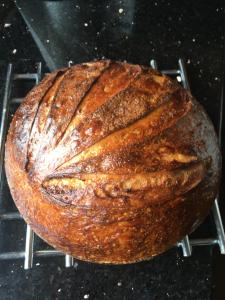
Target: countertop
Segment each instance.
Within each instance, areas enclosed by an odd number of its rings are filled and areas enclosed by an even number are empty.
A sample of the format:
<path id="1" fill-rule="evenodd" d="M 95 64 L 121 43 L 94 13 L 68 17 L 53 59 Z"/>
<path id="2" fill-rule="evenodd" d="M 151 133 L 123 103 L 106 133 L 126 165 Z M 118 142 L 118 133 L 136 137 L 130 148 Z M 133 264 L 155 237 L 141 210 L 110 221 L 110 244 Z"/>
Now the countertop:
<path id="1" fill-rule="evenodd" d="M 146 1 L 101 1 L 17 1 L 0 1 L 0 95 L 2 99 L 6 67 L 9 62 L 20 62 L 31 65 L 38 61 L 44 61 L 50 70 L 66 65 L 69 60 L 75 63 L 101 58 L 124 60 L 132 63 L 147 64 L 153 58 L 157 60 L 160 68 L 176 68 L 179 56 L 185 59 L 192 92 L 205 108 L 218 130 L 218 118 L 224 68 L 224 1 Z M 183 258 L 181 249 L 175 248 L 146 262 L 123 266 L 112 266 L 92 264 L 75 260 L 74 268 L 65 269 L 63 258 L 35 258 L 33 270 L 23 270 L 23 260 L 0 261 L 0 299 L 117 299 L 205 299 L 225 299 L 222 294 L 225 277 L 222 271 L 225 261 L 216 247 L 194 247 L 192 257 Z M 14 225 L 3 222 L 0 223 L 0 251 L 6 250 L 9 244 L 11 250 L 23 249 L 25 229 L 24 221 L 15 221 Z M 195 234 L 207 236 L 214 234 L 211 217 Z M 36 247 L 44 246 L 36 236 Z M 5 200 L 0 205 L 0 210 L 4 210 Z"/>

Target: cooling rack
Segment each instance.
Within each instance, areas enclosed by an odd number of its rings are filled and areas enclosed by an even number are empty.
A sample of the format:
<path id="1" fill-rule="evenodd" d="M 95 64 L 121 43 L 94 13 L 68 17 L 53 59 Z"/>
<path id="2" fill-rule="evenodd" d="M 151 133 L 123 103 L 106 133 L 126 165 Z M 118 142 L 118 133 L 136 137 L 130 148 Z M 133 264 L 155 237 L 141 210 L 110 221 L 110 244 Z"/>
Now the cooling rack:
<path id="1" fill-rule="evenodd" d="M 20 86 L 26 80 L 32 81 L 34 85 L 39 83 L 42 77 L 42 63 L 38 62 L 32 69 L 36 70 L 32 73 L 27 73 L 14 72 L 14 64 L 8 64 L 5 82 L 5 88 L 2 103 L 0 130 L 0 184 L 1 182 L 0 191 L 0 225 L 1 227 L 3 222 L 13 222 L 17 220 L 24 222 L 19 212 L 13 212 L 9 210 L 3 210 L 1 206 L 4 196 L 3 186 L 2 182 L 5 176 L 4 169 L 4 153 L 5 143 L 10 115 L 9 117 L 10 105 L 20 104 L 24 99 L 13 94 L 13 89 L 14 83 L 19 81 Z M 71 267 L 74 263 L 74 258 L 54 249 L 48 249 L 36 250 L 34 246 L 35 235 L 30 226 L 26 224 L 26 231 L 24 251 L 10 251 L 0 252 L 0 260 L 24 259 L 24 269 L 32 269 L 34 257 L 47 257 L 60 256 L 64 257 L 65 263 L 65 267 Z M 219 198 L 217 197 L 213 203 L 212 210 L 213 221 L 216 231 L 216 237 L 200 238 L 191 238 L 187 235 L 176 245 L 182 249 L 183 256 L 188 257 L 192 255 L 192 247 L 199 246 L 205 246 L 216 245 L 219 247 L 221 254 L 225 254 L 225 234 L 218 202 Z M 164 74 L 176 77 L 177 81 L 181 83 L 183 87 L 190 90 L 190 87 L 187 75 L 185 63 L 184 63 L 183 59 L 179 59 L 177 67 L 175 69 L 163 70 L 159 70 Z M 223 97 L 220 100 L 220 111 L 218 123 L 219 133 L 218 131 L 219 142 L 221 145 L 222 131 L 222 123 L 223 101 Z M 156 60 L 150 60 L 151 68 L 158 69 Z M 70 67 L 71 62 L 67 63 Z"/>

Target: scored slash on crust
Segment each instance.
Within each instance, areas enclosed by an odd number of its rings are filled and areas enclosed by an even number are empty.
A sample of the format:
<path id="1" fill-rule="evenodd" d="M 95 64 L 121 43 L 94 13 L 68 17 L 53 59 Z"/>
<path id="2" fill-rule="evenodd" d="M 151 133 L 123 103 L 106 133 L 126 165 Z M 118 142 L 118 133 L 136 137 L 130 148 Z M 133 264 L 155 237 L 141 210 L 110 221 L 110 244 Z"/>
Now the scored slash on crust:
<path id="1" fill-rule="evenodd" d="M 42 186 L 52 197 L 69 204 L 75 204 L 79 206 L 85 206 L 85 202 L 91 207 L 90 199 L 95 202 L 99 198 L 120 198 L 125 199 L 125 205 L 127 205 L 127 200 L 131 197 L 135 197 L 141 201 L 145 200 L 145 205 L 158 204 L 172 198 L 188 192 L 200 183 L 206 174 L 206 167 L 209 163 L 209 159 L 205 161 L 197 162 L 182 168 L 169 171 L 162 171 L 147 173 L 126 175 L 124 174 L 103 174 L 99 173 L 89 174 L 70 174 L 69 176 L 53 177 L 44 180 Z"/>

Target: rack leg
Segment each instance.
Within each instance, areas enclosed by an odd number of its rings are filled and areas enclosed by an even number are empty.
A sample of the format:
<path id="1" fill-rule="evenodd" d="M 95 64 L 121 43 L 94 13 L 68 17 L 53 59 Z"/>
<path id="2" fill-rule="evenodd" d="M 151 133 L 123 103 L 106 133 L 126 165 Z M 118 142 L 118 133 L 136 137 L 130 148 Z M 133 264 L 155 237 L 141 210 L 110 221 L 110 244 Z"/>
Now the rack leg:
<path id="1" fill-rule="evenodd" d="M 190 257 L 192 253 L 192 249 L 188 235 L 186 235 L 182 241 L 181 241 L 179 245 L 181 246 L 183 252 L 183 256 L 186 257 Z"/>
<path id="2" fill-rule="evenodd" d="M 73 257 L 69 255 L 66 255 L 65 258 L 65 267 L 72 267 L 74 262 L 73 259 Z"/>
<path id="3" fill-rule="evenodd" d="M 2 186 L 3 163 L 4 159 L 5 143 L 6 136 L 7 130 L 7 123 L 8 115 L 10 100 L 11 89 L 12 85 L 13 73 L 13 65 L 11 64 L 9 64 L 7 69 L 6 82 L 3 100 L 2 109 L 1 121 L 0 128 L 0 182 Z"/>
<path id="4" fill-rule="evenodd" d="M 216 227 L 218 239 L 218 242 L 220 249 L 221 254 L 225 254 L 225 236 L 224 229 L 220 212 L 219 208 L 218 201 L 216 198 L 212 208 L 214 219 Z"/>
<path id="5" fill-rule="evenodd" d="M 34 233 L 29 225 L 27 225 L 26 235 L 25 252 L 24 269 L 28 269 L 32 268 L 33 262 L 33 247 L 34 237 Z"/>

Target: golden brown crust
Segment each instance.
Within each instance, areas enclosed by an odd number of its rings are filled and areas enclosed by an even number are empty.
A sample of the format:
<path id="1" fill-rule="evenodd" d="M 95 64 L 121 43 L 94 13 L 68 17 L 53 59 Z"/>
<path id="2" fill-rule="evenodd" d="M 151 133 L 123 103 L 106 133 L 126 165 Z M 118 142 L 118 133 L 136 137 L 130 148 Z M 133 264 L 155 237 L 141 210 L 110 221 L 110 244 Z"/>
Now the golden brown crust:
<path id="1" fill-rule="evenodd" d="M 50 74 L 36 87 L 30 92 L 16 113 L 10 126 L 6 144 L 5 163 L 7 177 L 11 192 L 18 208 L 25 219 L 40 236 L 55 247 L 80 259 L 104 263 L 130 263 L 149 258 L 167 249 L 196 227 L 205 217 L 217 192 L 220 170 L 220 154 L 213 126 L 199 104 L 193 99 L 189 93 L 167 77 L 149 68 L 117 62 L 99 61 L 79 65 Z"/>

